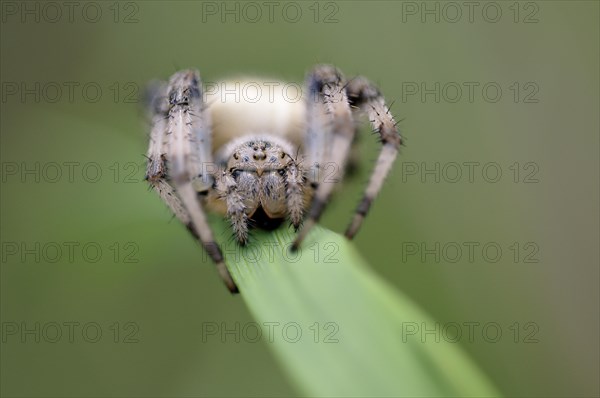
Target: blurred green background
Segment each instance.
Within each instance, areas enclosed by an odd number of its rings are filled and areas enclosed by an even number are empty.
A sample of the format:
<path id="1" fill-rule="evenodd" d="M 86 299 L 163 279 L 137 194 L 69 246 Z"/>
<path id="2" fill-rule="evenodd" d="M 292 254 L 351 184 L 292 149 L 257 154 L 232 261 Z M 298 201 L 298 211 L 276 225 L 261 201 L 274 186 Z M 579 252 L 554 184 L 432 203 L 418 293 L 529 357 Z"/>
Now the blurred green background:
<path id="1" fill-rule="evenodd" d="M 148 80 L 167 77 L 179 68 L 197 67 L 206 82 L 245 73 L 300 82 L 313 63 L 334 63 L 349 76 L 362 74 L 377 82 L 390 101 L 408 142 L 355 243 L 377 272 L 427 310 L 441 324 L 478 322 L 473 339 L 463 334 L 459 343 L 506 396 L 599 396 L 599 223 L 599 3 L 595 1 L 477 2 L 472 15 L 463 3 L 378 1 L 276 2 L 271 22 L 265 4 L 175 1 L 79 2 L 71 15 L 63 2 L 55 10 L 41 2 L 1 2 L 1 149 L 2 171 L 1 214 L 1 392 L 3 396 L 279 396 L 296 394 L 265 343 L 203 338 L 202 325 L 209 321 L 233 327 L 253 321 L 240 298 L 230 296 L 200 249 L 143 182 L 146 126 L 137 98 Z M 339 232 L 345 228 L 379 148 L 367 133 L 362 140 L 363 167 L 356 179 L 345 186 L 323 219 L 323 224 Z M 92 323 L 103 332 L 96 344 L 82 338 L 81 328 Z M 503 333 L 496 343 L 488 341 L 480 328 L 493 322 Z M 71 342 L 64 322 L 79 322 Z M 63 335 L 53 343 L 54 323 L 61 325 Z M 464 162 L 477 162 L 471 180 Z M 477 245 L 470 260 L 466 241 Z M 41 340 L 36 344 L 34 330 L 39 322 Z M 462 257 L 454 262 L 456 246 L 462 247 Z M 462 87 L 462 97 L 456 101 L 456 87 Z M 496 86 L 503 92 L 494 101 Z M 73 259 L 67 254 L 73 241 Z"/>

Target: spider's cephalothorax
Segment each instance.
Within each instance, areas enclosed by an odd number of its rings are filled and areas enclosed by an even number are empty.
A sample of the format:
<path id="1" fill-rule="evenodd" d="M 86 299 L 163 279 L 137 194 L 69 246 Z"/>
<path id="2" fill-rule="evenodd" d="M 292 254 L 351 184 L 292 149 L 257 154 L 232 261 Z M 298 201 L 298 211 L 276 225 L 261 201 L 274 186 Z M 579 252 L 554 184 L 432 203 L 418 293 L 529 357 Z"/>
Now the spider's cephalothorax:
<path id="1" fill-rule="evenodd" d="M 303 222 L 292 248 L 298 248 L 327 205 L 335 184 L 342 179 L 357 131 L 357 118 L 365 113 L 383 145 L 364 195 L 346 232 L 348 239 L 355 235 L 392 166 L 402 141 L 394 120 L 379 90 L 362 76 L 346 81 L 339 70 L 329 65 L 318 65 L 308 74 L 301 97 L 290 100 L 288 89 L 273 91 L 274 81 L 247 80 L 223 82 L 203 92 L 198 71 L 186 70 L 175 73 L 169 81 L 156 86 L 149 104 L 152 127 L 148 152 L 147 180 L 176 216 L 198 240 L 217 265 L 218 271 L 231 292 L 237 292 L 237 287 L 228 271 L 205 215 L 205 209 L 221 213 L 229 219 L 237 241 L 241 244 L 247 243 L 249 226 L 268 228 L 288 219 L 297 230 Z M 258 88 L 259 96 L 248 96 L 247 87 Z"/>
<path id="2" fill-rule="evenodd" d="M 220 209 L 231 221 L 232 227 L 239 243 L 244 245 L 247 241 L 249 223 L 264 228 L 277 227 L 287 216 L 296 229 L 300 225 L 304 208 L 303 189 L 303 173 L 293 156 L 292 145 L 281 138 L 269 135 L 242 137 L 232 142 L 216 154 L 216 163 L 225 166 L 223 170 L 216 174 L 214 189 L 209 195 L 209 208 L 216 211 Z"/>

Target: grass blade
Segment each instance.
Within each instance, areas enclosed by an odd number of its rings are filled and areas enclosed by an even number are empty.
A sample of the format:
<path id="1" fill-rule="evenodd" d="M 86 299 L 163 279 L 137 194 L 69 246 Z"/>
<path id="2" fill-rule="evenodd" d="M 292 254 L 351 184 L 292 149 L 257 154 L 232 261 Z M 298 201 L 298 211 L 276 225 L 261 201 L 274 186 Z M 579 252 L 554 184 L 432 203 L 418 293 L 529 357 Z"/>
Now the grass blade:
<path id="1" fill-rule="evenodd" d="M 267 341 L 301 393 L 312 396 L 498 396 L 499 394 L 485 376 L 456 345 L 442 340 L 437 343 L 431 338 L 422 342 L 419 334 L 408 336 L 407 332 L 415 325 L 432 327 L 433 321 L 410 300 L 373 273 L 349 241 L 337 234 L 322 228 L 314 228 L 298 255 L 288 252 L 295 233 L 282 228 L 274 232 L 257 231 L 251 244 L 247 247 L 234 250 L 235 242 L 220 242 L 230 250 L 225 250 L 230 270 L 241 291 L 241 295 L 263 332 L 262 338 Z"/>

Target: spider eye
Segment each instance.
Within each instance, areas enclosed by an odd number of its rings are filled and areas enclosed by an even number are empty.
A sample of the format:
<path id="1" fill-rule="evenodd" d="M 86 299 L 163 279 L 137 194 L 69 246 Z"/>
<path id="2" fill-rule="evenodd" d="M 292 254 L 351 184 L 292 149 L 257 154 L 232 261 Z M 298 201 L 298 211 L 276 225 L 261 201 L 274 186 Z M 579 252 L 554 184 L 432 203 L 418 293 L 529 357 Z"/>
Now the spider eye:
<path id="1" fill-rule="evenodd" d="M 284 159 L 285 158 L 285 154 L 283 151 L 281 154 L 281 159 Z"/>
<path id="2" fill-rule="evenodd" d="M 234 159 L 237 160 L 239 159 L 239 157 L 237 153 L 234 153 L 233 156 Z"/>

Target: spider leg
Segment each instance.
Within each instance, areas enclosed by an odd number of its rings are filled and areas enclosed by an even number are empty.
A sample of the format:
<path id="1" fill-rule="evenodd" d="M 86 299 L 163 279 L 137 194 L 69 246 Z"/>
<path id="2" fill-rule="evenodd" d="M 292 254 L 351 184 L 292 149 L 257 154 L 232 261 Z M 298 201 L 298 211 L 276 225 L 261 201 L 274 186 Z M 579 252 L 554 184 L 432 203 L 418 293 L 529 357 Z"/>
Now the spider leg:
<path id="1" fill-rule="evenodd" d="M 350 82 L 347 87 L 348 95 L 351 104 L 367 115 L 374 131 L 379 135 L 382 147 L 364 194 L 356 210 L 353 218 L 345 233 L 347 238 L 352 239 L 358 231 L 374 199 L 380 190 L 386 177 L 390 171 L 402 144 L 402 138 L 396 127 L 396 123 L 381 93 L 373 84 L 363 77 L 357 77 Z"/>
<path id="2" fill-rule="evenodd" d="M 183 206 L 174 189 L 165 178 L 167 178 L 166 161 L 164 155 L 164 147 L 166 138 L 167 114 L 168 110 L 166 98 L 167 93 L 166 88 L 166 84 L 163 82 L 160 87 L 156 87 L 152 96 L 149 106 L 152 127 L 149 140 L 150 142 L 147 154 L 148 163 L 147 161 L 146 179 L 151 187 L 168 206 L 176 217 L 185 225 L 188 225 L 190 221 L 189 215 Z"/>
<path id="3" fill-rule="evenodd" d="M 153 107 L 153 125 L 148 153 L 149 162 L 148 164 L 147 179 L 175 214 L 202 245 L 216 264 L 218 272 L 232 294 L 239 291 L 225 265 L 222 253 L 207 222 L 204 210 L 197 196 L 198 186 L 205 186 L 211 174 L 203 170 L 211 163 L 210 151 L 207 157 L 206 141 L 210 149 L 210 142 L 208 132 L 208 123 L 204 115 L 201 99 L 199 75 L 194 71 L 181 71 L 172 76 L 164 92 L 168 97 L 168 101 L 158 101 L 159 105 Z"/>
<path id="4" fill-rule="evenodd" d="M 320 150 L 312 148 L 310 140 L 314 140 L 314 135 L 319 133 L 324 135 L 325 148 L 321 155 L 323 159 L 327 159 L 326 169 L 334 169 L 325 178 L 319 177 L 311 180 L 312 185 L 316 188 L 312 201 L 307 220 L 297 236 L 291 248 L 296 251 L 310 230 L 317 222 L 326 206 L 335 184 L 341 180 L 345 167 L 355 131 L 353 119 L 346 92 L 345 82 L 341 72 L 331 65 L 319 65 L 309 74 L 306 83 L 308 91 L 307 105 L 309 128 L 307 135 L 307 148 L 310 160 L 311 153 L 319 153 Z M 328 119 L 327 123 L 323 123 L 323 116 L 324 112 Z M 325 126 L 325 131 L 316 131 Z M 317 124 L 311 126 L 311 122 Z"/>

